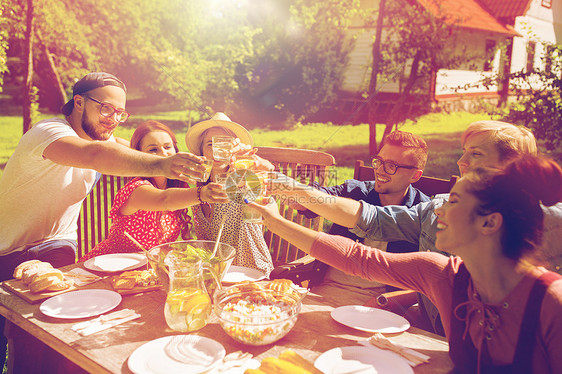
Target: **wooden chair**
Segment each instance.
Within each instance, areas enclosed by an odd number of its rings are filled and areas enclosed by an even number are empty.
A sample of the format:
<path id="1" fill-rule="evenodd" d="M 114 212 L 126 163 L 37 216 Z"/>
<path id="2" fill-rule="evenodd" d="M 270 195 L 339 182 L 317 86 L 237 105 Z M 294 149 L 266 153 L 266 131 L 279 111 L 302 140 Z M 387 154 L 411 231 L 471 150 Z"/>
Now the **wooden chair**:
<path id="1" fill-rule="evenodd" d="M 456 182 L 459 176 L 452 176 L 449 180 L 426 176 L 422 176 L 419 181 L 418 181 L 412 185 L 420 190 L 430 197 L 442 193 L 448 193 Z M 374 168 L 370 166 L 366 166 L 362 160 L 357 160 L 355 164 L 354 175 L 354 179 L 364 181 L 374 180 Z"/>
<path id="2" fill-rule="evenodd" d="M 331 155 L 325 152 L 303 149 L 271 147 L 258 147 L 257 155 L 268 160 L 275 166 L 275 170 L 280 172 L 302 183 L 307 184 L 316 181 L 323 187 L 332 175 L 328 167 L 335 165 L 335 158 Z M 265 231 L 265 240 L 272 253 L 273 260 L 275 265 L 290 262 L 304 256 L 305 253 L 269 231 Z M 284 217 L 304 226 L 318 231 L 322 230 L 324 218 L 320 217 L 312 219 L 308 219 L 303 216 L 283 202 L 280 203 L 280 212 Z"/>
<path id="3" fill-rule="evenodd" d="M 78 228 L 78 259 L 96 246 L 95 245 L 107 237 L 111 224 L 109 220 L 109 212 L 113 203 L 117 191 L 126 184 L 126 178 L 106 175 L 102 175 L 99 181 L 94 187 L 82 204 L 82 208 L 77 222 Z"/>

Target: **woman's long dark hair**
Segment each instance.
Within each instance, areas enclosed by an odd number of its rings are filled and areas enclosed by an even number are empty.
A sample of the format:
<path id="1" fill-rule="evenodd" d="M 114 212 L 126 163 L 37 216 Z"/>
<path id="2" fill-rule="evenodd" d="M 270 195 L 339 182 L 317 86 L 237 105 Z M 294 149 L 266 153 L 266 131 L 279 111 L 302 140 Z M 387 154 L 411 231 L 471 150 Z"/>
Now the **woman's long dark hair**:
<path id="1" fill-rule="evenodd" d="M 168 133 L 171 139 L 176 153 L 179 152 L 176 136 L 169 127 L 155 120 L 149 120 L 140 124 L 132 135 L 130 142 L 130 147 L 137 150 L 141 151 L 141 143 L 144 137 L 150 133 L 159 131 Z M 189 239 L 191 230 L 191 219 L 187 208 L 176 211 L 180 219 L 179 219 L 182 238 Z M 187 188 L 188 184 L 182 181 L 173 179 L 167 179 L 166 184 L 166 188 Z M 160 223 L 161 212 L 158 212 L 157 217 L 159 228 L 162 230 Z M 156 185 L 156 184 L 153 178 L 142 178 L 151 182 L 151 184 Z"/>
<path id="2" fill-rule="evenodd" d="M 553 160 L 536 156 L 525 155 L 513 161 L 502 171 L 479 168 L 466 175 L 470 182 L 468 191 L 476 196 L 480 203 L 476 210 L 476 214 L 483 215 L 498 212 L 503 216 L 503 230 L 501 240 L 503 253 L 507 258 L 518 259 L 541 244 L 544 214 L 540 205 L 550 206 L 562 201 L 562 168 Z"/>

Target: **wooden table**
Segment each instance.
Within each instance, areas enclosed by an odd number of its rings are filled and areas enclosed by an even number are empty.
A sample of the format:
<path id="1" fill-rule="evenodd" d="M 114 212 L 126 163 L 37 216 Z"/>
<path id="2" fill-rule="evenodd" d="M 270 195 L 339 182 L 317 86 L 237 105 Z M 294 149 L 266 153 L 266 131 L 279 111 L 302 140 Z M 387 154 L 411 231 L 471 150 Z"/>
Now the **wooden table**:
<path id="1" fill-rule="evenodd" d="M 87 371 L 94 373 L 130 373 L 127 364 L 127 359 L 134 350 L 145 343 L 154 339 L 179 333 L 169 329 L 162 314 L 166 295 L 163 291 L 155 291 L 125 296 L 117 309 L 129 308 L 134 310 L 142 316 L 138 319 L 83 338 L 69 328 L 80 320 L 63 320 L 45 316 L 39 310 L 39 304 L 32 305 L 15 295 L 0 288 L 0 313 L 13 323 L 36 337 Z M 225 348 L 227 353 L 239 350 L 250 352 L 259 360 L 269 356 L 278 356 L 284 349 L 291 348 L 312 362 L 322 353 L 335 347 L 357 345 L 357 340 L 366 338 L 371 335 L 342 325 L 336 322 L 329 316 L 334 307 L 363 303 L 348 292 L 339 292 L 328 287 L 319 287 L 305 297 L 302 310 L 294 327 L 286 336 L 275 344 L 257 347 L 240 344 L 226 335 L 214 317 L 208 325 L 195 333 L 218 340 Z M 407 332 L 390 336 L 391 340 L 431 356 L 431 362 L 415 367 L 415 373 L 448 373 L 453 369 L 448 354 L 448 344 L 443 338 L 420 329 L 410 328 Z M 108 278 L 81 288 L 98 288 L 111 289 Z"/>

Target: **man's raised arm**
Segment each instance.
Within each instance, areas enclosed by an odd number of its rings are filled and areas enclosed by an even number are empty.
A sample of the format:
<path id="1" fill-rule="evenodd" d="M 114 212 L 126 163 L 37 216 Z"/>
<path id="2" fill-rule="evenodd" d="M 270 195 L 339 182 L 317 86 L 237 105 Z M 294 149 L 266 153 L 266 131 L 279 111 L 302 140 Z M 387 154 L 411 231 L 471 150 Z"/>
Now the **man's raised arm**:
<path id="1" fill-rule="evenodd" d="M 192 154 L 182 152 L 165 158 L 137 151 L 117 143 L 106 141 L 90 141 L 75 137 L 63 137 L 53 142 L 44 149 L 43 156 L 53 162 L 68 166 L 95 170 L 104 174 L 124 176 L 165 176 L 172 179 L 178 179 L 189 182 L 189 176 L 199 176 L 204 168 L 199 163 L 201 158 Z"/>

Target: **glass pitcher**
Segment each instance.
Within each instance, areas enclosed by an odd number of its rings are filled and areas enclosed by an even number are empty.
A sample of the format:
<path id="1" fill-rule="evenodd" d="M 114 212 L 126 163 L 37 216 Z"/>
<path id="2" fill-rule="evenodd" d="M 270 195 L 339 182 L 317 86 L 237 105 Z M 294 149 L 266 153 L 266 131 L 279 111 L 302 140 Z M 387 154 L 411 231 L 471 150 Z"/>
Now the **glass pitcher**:
<path id="1" fill-rule="evenodd" d="M 203 263 L 201 259 L 191 256 L 187 258 L 183 252 L 172 250 L 165 256 L 164 263 L 168 266 L 169 272 L 169 286 L 164 311 L 165 319 L 169 327 L 175 331 L 188 332 L 196 331 L 206 326 L 209 317 L 212 310 L 211 303 L 211 299 L 205 287 L 203 279 L 203 271 L 207 270 L 211 275 L 212 280 L 216 283 L 217 289 L 221 289 L 221 285 L 215 272 L 207 263 Z"/>

